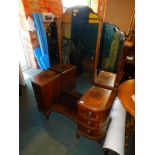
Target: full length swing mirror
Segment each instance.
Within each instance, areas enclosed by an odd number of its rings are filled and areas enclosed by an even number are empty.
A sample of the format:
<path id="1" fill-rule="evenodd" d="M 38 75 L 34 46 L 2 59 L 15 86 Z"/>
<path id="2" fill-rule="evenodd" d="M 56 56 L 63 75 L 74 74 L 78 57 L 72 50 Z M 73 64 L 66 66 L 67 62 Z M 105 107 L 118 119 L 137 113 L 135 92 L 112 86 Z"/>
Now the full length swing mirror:
<path id="1" fill-rule="evenodd" d="M 91 87 L 93 74 L 93 68 L 95 53 L 96 41 L 97 37 L 98 19 L 98 15 L 90 8 L 86 6 L 75 6 L 71 8 L 68 8 L 61 18 L 62 24 L 62 52 L 63 62 L 64 64 L 68 64 L 68 63 L 73 65 L 76 66 L 76 70 L 77 84 L 76 86 L 77 90 L 83 93 L 88 89 Z M 84 80 L 84 84 L 83 85 L 82 80 Z"/>

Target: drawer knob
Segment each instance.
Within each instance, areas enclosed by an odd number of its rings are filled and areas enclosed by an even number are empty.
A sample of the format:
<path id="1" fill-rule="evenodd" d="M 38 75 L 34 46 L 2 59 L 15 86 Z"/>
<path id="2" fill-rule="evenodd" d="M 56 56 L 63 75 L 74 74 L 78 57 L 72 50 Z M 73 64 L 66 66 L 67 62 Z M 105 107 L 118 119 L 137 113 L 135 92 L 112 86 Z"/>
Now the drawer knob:
<path id="1" fill-rule="evenodd" d="M 90 125 L 90 122 L 92 121 L 88 121 L 88 125 Z"/>
<path id="2" fill-rule="evenodd" d="M 91 133 L 90 132 L 89 128 L 87 131 L 87 134 Z"/>
<path id="3" fill-rule="evenodd" d="M 92 112 L 89 111 L 88 114 L 89 118 L 90 116 L 91 118 Z"/>

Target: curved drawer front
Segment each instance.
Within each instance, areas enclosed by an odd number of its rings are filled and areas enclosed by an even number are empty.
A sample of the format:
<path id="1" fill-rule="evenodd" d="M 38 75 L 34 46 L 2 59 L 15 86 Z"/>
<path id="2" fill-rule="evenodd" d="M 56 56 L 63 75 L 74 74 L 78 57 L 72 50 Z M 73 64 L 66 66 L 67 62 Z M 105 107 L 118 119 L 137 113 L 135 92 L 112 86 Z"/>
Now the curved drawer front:
<path id="1" fill-rule="evenodd" d="M 97 112 L 91 111 L 89 109 L 78 107 L 78 114 L 83 115 L 81 116 L 87 117 L 91 119 L 100 120 L 106 119 L 109 114 L 109 110 L 101 111 Z"/>
<path id="2" fill-rule="evenodd" d="M 109 117 L 106 118 L 101 120 L 92 120 L 87 117 L 82 116 L 84 115 L 79 114 L 77 119 L 78 123 L 83 124 L 89 128 L 89 127 L 96 128 L 103 128 L 104 126 L 108 121 Z"/>
<path id="3" fill-rule="evenodd" d="M 80 123 L 78 123 L 78 130 L 85 134 L 85 135 L 90 136 L 90 137 L 95 139 L 97 137 L 101 137 L 105 135 L 106 127 L 100 128 L 95 128 L 97 129 L 91 128 L 89 128 Z"/>

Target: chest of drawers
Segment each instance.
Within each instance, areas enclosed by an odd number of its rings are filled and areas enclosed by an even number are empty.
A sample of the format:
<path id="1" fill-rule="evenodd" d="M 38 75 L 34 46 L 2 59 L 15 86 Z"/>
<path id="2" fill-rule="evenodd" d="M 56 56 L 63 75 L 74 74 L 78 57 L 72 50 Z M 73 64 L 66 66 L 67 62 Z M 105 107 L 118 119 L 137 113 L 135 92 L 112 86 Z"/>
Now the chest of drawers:
<path id="1" fill-rule="evenodd" d="M 50 71 L 46 70 L 48 71 L 43 71 L 40 73 L 34 76 L 31 81 L 35 96 L 38 106 L 39 110 L 43 111 L 45 115 L 46 116 L 48 117 L 50 112 L 49 111 L 53 103 L 60 98 L 61 94 L 61 77 L 60 73 L 54 72 L 55 71 Z"/>
<path id="2" fill-rule="evenodd" d="M 94 86 L 92 86 L 80 99 L 78 102 L 77 107 L 77 134 L 78 136 L 82 135 L 87 137 L 91 139 L 94 139 L 98 141 L 102 139 L 105 135 L 108 125 L 110 121 L 109 113 L 112 105 L 112 102 L 115 96 L 115 93 L 111 90 L 109 90 L 102 88 Z"/>

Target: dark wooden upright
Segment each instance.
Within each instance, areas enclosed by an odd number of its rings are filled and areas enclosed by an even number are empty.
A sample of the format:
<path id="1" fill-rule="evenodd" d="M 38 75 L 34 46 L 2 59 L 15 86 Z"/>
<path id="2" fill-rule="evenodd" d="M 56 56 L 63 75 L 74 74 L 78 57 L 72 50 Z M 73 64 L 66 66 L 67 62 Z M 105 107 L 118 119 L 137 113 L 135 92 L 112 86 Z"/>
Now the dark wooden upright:
<path id="1" fill-rule="evenodd" d="M 50 110 L 55 101 L 56 101 L 60 98 L 61 94 L 61 74 L 53 71 L 50 71 L 46 70 L 48 71 L 43 71 L 40 73 L 34 76 L 31 81 L 38 106 L 39 109 L 44 113 L 46 117 L 48 117 L 50 113 Z"/>
<path id="2" fill-rule="evenodd" d="M 73 91 L 71 90 L 75 89 L 76 81 L 76 67 L 72 65 L 68 64 L 62 64 L 62 66 L 59 64 L 55 65 L 53 65 L 53 66 L 50 70 L 60 73 L 61 73 L 62 90 L 63 93 Z"/>

